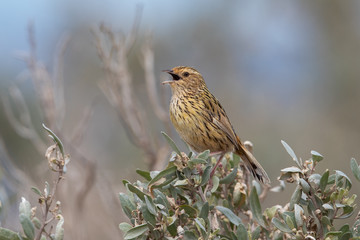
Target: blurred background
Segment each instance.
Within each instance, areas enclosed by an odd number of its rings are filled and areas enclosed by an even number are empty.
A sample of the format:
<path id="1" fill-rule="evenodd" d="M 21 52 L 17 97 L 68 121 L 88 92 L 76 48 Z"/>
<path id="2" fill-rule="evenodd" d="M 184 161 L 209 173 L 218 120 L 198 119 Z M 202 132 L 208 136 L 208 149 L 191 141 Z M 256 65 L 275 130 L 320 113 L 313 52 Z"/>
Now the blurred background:
<path id="1" fill-rule="evenodd" d="M 65 150 L 72 158 L 66 178 L 60 187 L 59 197 L 62 202 L 66 239 L 122 238 L 117 226 L 124 218 L 116 194 L 124 190 L 121 180 L 136 181 L 135 169 L 158 169 L 164 166 L 164 161 L 155 164 L 152 159 L 165 158 L 171 153 L 165 146 L 159 131 L 166 131 L 178 144 L 182 151 L 188 151 L 163 115 L 168 109 L 170 89 L 159 83 L 169 77 L 160 71 L 181 65 L 196 67 L 203 75 L 209 88 L 225 108 L 238 135 L 244 140 L 252 140 L 256 157 L 267 171 L 275 186 L 281 169 L 294 164 L 279 141 L 284 139 L 302 159 L 311 158 L 310 151 L 315 149 L 325 157 L 318 167 L 318 172 L 337 169 L 346 173 L 354 180 L 349 165 L 351 156 L 360 159 L 360 79 L 360 1 L 329 1 L 325 3 L 310 1 L 157 1 L 52 1 L 36 0 L 32 1 L 5 1 L 0 10 L 0 20 L 3 24 L 0 41 L 0 159 L 0 197 L 3 207 L 0 217 L 1 225 L 17 229 L 18 204 L 22 195 L 36 204 L 36 198 L 30 190 L 30 186 L 42 186 L 45 180 L 52 181 L 43 152 L 51 144 L 40 124 L 44 122 L 65 140 Z M 141 132 L 135 133 L 117 100 L 126 102 L 122 97 L 131 91 L 132 109 L 140 112 Z M 108 64 L 101 55 L 111 44 L 111 32 L 124 42 L 116 50 L 122 61 L 111 56 Z M 284 204 L 291 191 L 282 193 L 270 193 L 264 205 Z M 131 87 L 111 85 L 118 76 L 129 80 Z M 120 100 L 111 98 L 111 92 L 118 87 L 127 91 L 119 92 Z M 148 138 L 143 141 L 131 141 L 131 136 L 142 136 L 145 131 Z M 77 229 L 66 227 L 81 220 L 81 225 Z M 144 149 L 150 139 L 154 152 Z M 359 193 L 360 184 L 353 180 L 355 192 Z M 110 68 L 115 66 L 122 70 L 115 74 Z M 156 102 L 160 109 L 154 110 Z"/>

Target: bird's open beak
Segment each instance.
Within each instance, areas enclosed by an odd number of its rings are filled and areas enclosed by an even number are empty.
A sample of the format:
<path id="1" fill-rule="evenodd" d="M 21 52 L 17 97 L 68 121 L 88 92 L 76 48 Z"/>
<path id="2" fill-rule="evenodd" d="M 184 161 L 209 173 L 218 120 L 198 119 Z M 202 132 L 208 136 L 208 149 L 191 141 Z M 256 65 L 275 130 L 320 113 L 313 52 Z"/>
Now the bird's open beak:
<path id="1" fill-rule="evenodd" d="M 162 82 L 163 86 L 165 84 L 170 84 L 174 83 L 174 79 L 175 81 L 180 79 L 180 77 L 171 70 L 164 70 L 162 71 L 168 73 L 172 76 L 173 80 L 167 81 Z"/>

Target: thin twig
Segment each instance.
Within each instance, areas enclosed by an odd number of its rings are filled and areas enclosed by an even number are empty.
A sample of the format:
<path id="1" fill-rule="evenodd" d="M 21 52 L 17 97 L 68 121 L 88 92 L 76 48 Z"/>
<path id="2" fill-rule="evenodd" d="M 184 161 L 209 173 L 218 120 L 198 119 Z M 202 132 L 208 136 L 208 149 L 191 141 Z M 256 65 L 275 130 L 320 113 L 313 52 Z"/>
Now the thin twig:
<path id="1" fill-rule="evenodd" d="M 155 76 L 153 66 L 154 68 L 154 54 L 151 48 L 151 37 L 149 36 L 146 41 L 142 49 L 142 59 L 143 61 L 141 62 L 144 69 L 145 75 L 145 79 L 147 90 L 148 95 L 153 108 L 156 115 L 162 122 L 167 124 L 169 123 L 169 119 L 168 115 L 164 110 L 159 103 L 158 94 L 157 92 Z"/>
<path id="2" fill-rule="evenodd" d="M 57 123 L 58 126 L 62 126 L 65 116 L 65 108 L 64 85 L 64 76 L 63 72 L 64 64 L 64 58 L 65 52 L 71 39 L 69 34 L 64 34 L 58 43 L 56 49 L 56 53 L 53 61 L 54 61 L 53 73 L 52 78 L 54 82 L 53 87 L 54 85 L 54 99 L 56 103 L 56 111 L 57 115 L 56 119 Z"/>
<path id="3" fill-rule="evenodd" d="M 48 193 L 48 197 L 47 195 L 43 200 L 44 207 L 42 208 L 43 210 L 43 220 L 35 239 L 36 240 L 40 240 L 43 232 L 46 232 L 45 229 L 47 225 L 51 223 L 51 221 L 55 219 L 55 217 L 48 219 L 48 216 L 49 212 L 52 212 L 51 208 L 53 201 L 54 201 L 58 186 L 63 177 L 64 172 L 63 172 L 65 160 L 63 159 L 59 159 L 58 157 L 56 166 L 59 168 L 57 170 L 58 174 L 57 178 L 55 181 L 53 185 L 51 193 Z M 57 150 L 56 148 L 55 153 L 56 156 L 60 156 L 58 148 Z M 50 161 L 49 158 L 48 161 Z"/>
<path id="4" fill-rule="evenodd" d="M 164 149 L 163 144 L 159 144 L 151 139 L 151 133 L 147 124 L 147 117 L 142 109 L 142 104 L 139 104 L 134 92 L 133 79 L 130 73 L 128 65 L 128 54 L 130 50 L 129 43 L 133 43 L 134 34 L 137 30 L 133 29 L 128 36 L 118 36 L 102 23 L 98 31 L 94 29 L 92 31 L 95 37 L 95 42 L 97 49 L 98 55 L 102 62 L 105 75 L 105 79 L 99 83 L 101 89 L 104 93 L 108 100 L 115 108 L 122 124 L 130 140 L 145 152 L 147 161 L 149 165 L 149 169 L 153 170 L 155 166 L 159 166 L 158 162 L 166 157 L 161 150 L 162 157 L 156 149 Z M 143 63 L 145 70 L 145 76 L 149 97 L 156 115 L 166 126 L 169 122 L 167 115 L 158 102 L 155 84 L 153 52 L 150 50 L 150 46 L 146 46 L 143 55 Z M 135 23 L 133 28 L 139 28 Z M 106 46 L 107 42 L 111 46 Z"/>
<path id="5" fill-rule="evenodd" d="M 3 105 L 5 114 L 10 123 L 13 127 L 17 134 L 23 138 L 31 140 L 31 142 L 37 150 L 38 152 L 42 152 L 45 147 L 45 145 L 38 133 L 36 132 L 33 124 L 31 119 L 30 112 L 25 102 L 23 95 L 17 86 L 13 85 L 9 90 L 9 93 L 16 106 L 18 109 L 20 116 L 17 118 L 11 107 L 9 98 L 5 95 L 2 96 Z"/>
<path id="6" fill-rule="evenodd" d="M 143 5 L 141 4 L 137 4 L 136 8 L 136 12 L 135 15 L 131 32 L 126 40 L 125 48 L 128 55 L 134 45 L 137 38 L 139 28 L 141 20 L 143 9 Z"/>

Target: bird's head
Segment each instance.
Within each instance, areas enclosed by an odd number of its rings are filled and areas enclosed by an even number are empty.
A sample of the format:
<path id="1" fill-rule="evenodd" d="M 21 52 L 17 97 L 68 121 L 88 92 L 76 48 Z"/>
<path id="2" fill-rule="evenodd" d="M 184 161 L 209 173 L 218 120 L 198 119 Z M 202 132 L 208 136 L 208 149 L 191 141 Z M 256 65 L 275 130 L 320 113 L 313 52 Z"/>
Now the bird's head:
<path id="1" fill-rule="evenodd" d="M 201 89 L 206 88 L 206 85 L 204 80 L 201 74 L 195 69 L 191 67 L 182 66 L 178 66 L 170 70 L 164 70 L 164 72 L 166 72 L 170 74 L 173 80 L 165 81 L 161 84 L 168 84 L 170 85 L 173 92 L 190 91 L 196 92 L 200 90 Z"/>

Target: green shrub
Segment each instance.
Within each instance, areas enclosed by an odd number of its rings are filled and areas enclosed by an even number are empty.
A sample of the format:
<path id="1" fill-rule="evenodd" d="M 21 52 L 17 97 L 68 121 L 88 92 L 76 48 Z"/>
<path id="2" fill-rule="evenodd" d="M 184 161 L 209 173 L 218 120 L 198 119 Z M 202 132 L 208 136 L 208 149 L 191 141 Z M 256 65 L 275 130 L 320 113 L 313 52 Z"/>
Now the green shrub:
<path id="1" fill-rule="evenodd" d="M 350 193 L 352 182 L 343 172 L 326 170 L 323 174 L 315 173 L 315 166 L 324 159 L 321 154 L 311 150 L 312 158 L 305 161 L 300 160 L 288 145 L 282 141 L 283 145 L 294 161 L 296 165 L 281 170 L 280 185 L 270 190 L 278 192 L 284 188 L 286 182 L 297 185 L 288 203 L 284 206 L 277 205 L 263 210 L 260 201 L 266 194 L 269 186 L 260 186 L 255 180 L 250 184 L 248 173 L 243 167 L 238 156 L 234 154 L 227 154 L 214 176 L 210 179 L 210 173 L 216 159 L 209 156 L 209 150 L 196 155 L 181 153 L 170 138 L 164 134 L 174 151 L 166 169 L 160 172 L 156 171 L 150 172 L 140 170 L 136 172 L 144 179 L 131 183 L 125 180 L 123 182 L 127 189 L 127 193 L 120 193 L 120 199 L 124 213 L 130 219 L 130 223 L 122 223 L 118 226 L 125 234 L 124 239 L 260 239 L 360 239 L 360 220 L 358 216 L 353 226 L 346 224 L 339 228 L 334 227 L 336 220 L 350 217 L 354 212 L 356 195 Z M 360 180 L 360 169 L 355 159 L 351 159 L 351 168 L 357 180 Z"/>
<path id="2" fill-rule="evenodd" d="M 250 181 L 249 174 L 242 165 L 239 156 L 232 154 L 227 154 L 212 177 L 209 176 L 216 160 L 207 150 L 195 156 L 191 151 L 188 155 L 181 152 L 167 135 L 163 134 L 174 151 L 167 167 L 162 171 L 136 171 L 144 180 L 133 183 L 123 180 L 127 192 L 119 195 L 123 211 L 130 220 L 130 223 L 120 223 L 119 227 L 125 234 L 124 239 L 316 239 L 360 239 L 360 218 L 359 213 L 353 225 L 346 224 L 340 227 L 336 220 L 349 218 L 354 212 L 356 195 L 350 192 L 352 185 L 350 178 L 340 171 L 326 171 L 321 174 L 315 172 L 315 168 L 323 158 L 321 154 L 311 150 L 312 157 L 303 162 L 286 143 L 281 141 L 296 165 L 281 170 L 280 185 L 275 187 L 262 186 L 255 181 Z M 57 186 L 66 170 L 69 157 L 65 153 L 60 139 L 49 129 L 44 126 L 55 143 L 47 149 L 46 156 L 51 170 L 57 174 L 57 179 L 51 188 L 47 182 L 43 192 L 33 186 L 32 190 L 39 196 L 39 206 L 43 211 L 39 214 L 24 197 L 19 206 L 19 219 L 23 230 L 21 234 L 8 229 L 0 228 L 0 240 L 60 239 L 64 238 L 63 219 L 60 209 L 60 203 L 54 198 Z M 297 185 L 288 203 L 283 206 L 277 205 L 263 210 L 260 203 L 266 196 L 268 191 L 281 192 L 285 186 L 285 182 Z M 351 159 L 350 166 L 355 178 L 360 181 L 360 169 L 355 159 Z"/>

